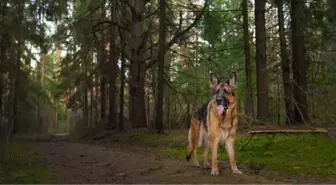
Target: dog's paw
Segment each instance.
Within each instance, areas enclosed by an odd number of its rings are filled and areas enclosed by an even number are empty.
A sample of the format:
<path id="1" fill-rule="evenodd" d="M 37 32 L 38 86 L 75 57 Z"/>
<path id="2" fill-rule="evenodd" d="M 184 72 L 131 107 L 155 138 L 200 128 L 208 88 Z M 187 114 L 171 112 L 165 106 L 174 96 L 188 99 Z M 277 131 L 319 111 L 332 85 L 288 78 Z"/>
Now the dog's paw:
<path id="1" fill-rule="evenodd" d="M 211 171 L 211 176 L 215 176 L 219 175 L 219 174 L 218 170 L 214 171 Z"/>
<path id="2" fill-rule="evenodd" d="M 206 169 L 211 169 L 211 165 L 209 164 L 205 164 L 202 166 Z"/>
<path id="3" fill-rule="evenodd" d="M 200 168 L 200 164 L 195 162 L 196 163 L 194 163 L 191 165 L 198 168 L 199 166 Z"/>
<path id="4" fill-rule="evenodd" d="M 234 170 L 231 172 L 234 174 L 243 174 L 243 172 L 238 169 Z"/>

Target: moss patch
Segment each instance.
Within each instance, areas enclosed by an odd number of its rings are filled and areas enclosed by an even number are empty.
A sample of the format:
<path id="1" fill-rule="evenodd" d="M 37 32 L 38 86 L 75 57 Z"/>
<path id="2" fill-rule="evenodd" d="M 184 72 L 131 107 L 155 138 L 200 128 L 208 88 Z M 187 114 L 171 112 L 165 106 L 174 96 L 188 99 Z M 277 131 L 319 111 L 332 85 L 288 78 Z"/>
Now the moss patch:
<path id="1" fill-rule="evenodd" d="M 255 136 L 243 152 L 239 150 L 248 139 L 249 138 L 239 138 L 236 142 L 236 158 L 239 163 L 251 168 L 252 169 L 265 169 L 271 171 L 283 172 L 287 174 L 302 174 L 300 173 L 316 175 L 323 177 L 334 176 L 336 175 L 336 143 L 321 135 L 306 135 L 290 136 L 278 135 L 272 139 L 268 136 Z M 166 135 L 162 135 L 141 133 L 131 133 L 117 134 L 113 137 L 120 142 L 130 144 L 141 145 L 149 148 L 150 151 L 160 153 L 172 157 L 176 157 L 185 158 L 186 147 L 187 143 L 187 132 L 176 131 Z M 220 152 L 219 159 L 227 161 L 228 157 L 224 147 L 220 147 L 219 152 Z M 201 160 L 202 151 L 203 152 L 201 148 L 198 152 Z M 209 154 L 209 159 L 211 159 L 211 151 Z"/>
<path id="2" fill-rule="evenodd" d="M 242 163 L 248 165 L 255 165 L 264 166 L 266 169 L 275 170 L 296 174 L 302 173 L 323 176 L 332 176 L 336 175 L 336 143 L 321 135 L 301 135 L 297 136 L 277 136 L 271 141 L 265 136 L 261 136 L 254 138 L 251 144 L 246 149 L 246 151 L 237 152 L 237 159 Z M 246 139 L 241 138 L 237 142 L 237 148 L 240 148 Z"/>
<path id="3" fill-rule="evenodd" d="M 3 163 L 3 159 L 0 165 L 0 184 L 29 184 L 48 183 L 52 183 L 47 167 L 38 162 L 38 160 L 33 156 L 33 152 L 23 145 L 15 143 L 9 145 L 9 150 L 6 162 L 6 164 Z"/>

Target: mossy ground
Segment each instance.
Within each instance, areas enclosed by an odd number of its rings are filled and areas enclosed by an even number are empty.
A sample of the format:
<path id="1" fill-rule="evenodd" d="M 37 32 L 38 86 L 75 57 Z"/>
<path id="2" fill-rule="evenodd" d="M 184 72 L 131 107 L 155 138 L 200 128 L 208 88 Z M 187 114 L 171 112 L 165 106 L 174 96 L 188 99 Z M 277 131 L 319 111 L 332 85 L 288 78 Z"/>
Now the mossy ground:
<path id="1" fill-rule="evenodd" d="M 303 135 L 292 135 L 288 136 L 282 135 L 275 136 L 272 140 L 270 136 L 255 136 L 244 150 L 240 152 L 240 148 L 247 142 L 248 138 L 244 137 L 236 139 L 236 158 L 239 163 L 252 169 L 262 169 L 272 171 L 282 172 L 288 174 L 307 174 L 316 175 L 322 177 L 336 176 L 336 142 L 329 139 L 322 135 L 311 135 L 305 134 Z M 120 142 L 130 144 L 146 146 L 150 151 L 164 154 L 168 156 L 185 158 L 186 147 L 187 143 L 187 131 L 174 131 L 169 134 L 163 135 L 140 133 L 126 133 L 113 135 Z M 219 153 L 219 160 L 228 160 L 224 147 L 220 147 Z M 202 149 L 198 149 L 199 159 L 201 159 Z M 209 154 L 209 159 L 212 157 Z"/>
<path id="2" fill-rule="evenodd" d="M 0 184 L 26 184 L 51 183 L 53 182 L 50 175 L 47 167 L 39 162 L 39 160 L 34 157 L 33 151 L 21 144 L 15 143 L 11 143 L 8 149 L 8 153 L 5 158 L 5 164 L 3 158 L 0 164 Z"/>

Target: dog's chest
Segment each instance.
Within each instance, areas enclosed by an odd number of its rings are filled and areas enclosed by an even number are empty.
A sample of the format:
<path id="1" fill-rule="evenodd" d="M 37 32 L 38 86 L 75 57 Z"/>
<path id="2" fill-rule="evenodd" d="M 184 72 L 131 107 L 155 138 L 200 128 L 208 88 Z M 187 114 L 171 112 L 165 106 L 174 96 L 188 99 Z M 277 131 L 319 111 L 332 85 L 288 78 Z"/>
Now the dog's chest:
<path id="1" fill-rule="evenodd" d="M 220 142 L 223 143 L 224 143 L 226 139 L 227 139 L 229 135 L 229 131 L 226 129 L 224 130 L 219 131 L 218 135 L 219 139 Z"/>

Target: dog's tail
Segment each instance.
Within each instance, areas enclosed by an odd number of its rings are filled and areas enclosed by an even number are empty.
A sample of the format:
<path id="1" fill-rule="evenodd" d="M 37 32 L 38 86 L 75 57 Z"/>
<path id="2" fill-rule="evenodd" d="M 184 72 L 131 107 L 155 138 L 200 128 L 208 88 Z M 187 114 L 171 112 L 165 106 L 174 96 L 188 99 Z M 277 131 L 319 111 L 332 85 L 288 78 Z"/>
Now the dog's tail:
<path id="1" fill-rule="evenodd" d="M 193 152 L 197 147 L 199 138 L 200 124 L 201 124 L 199 120 L 193 119 L 192 119 L 190 123 L 190 126 L 188 134 L 188 143 L 186 151 L 186 160 L 189 161 Z"/>

